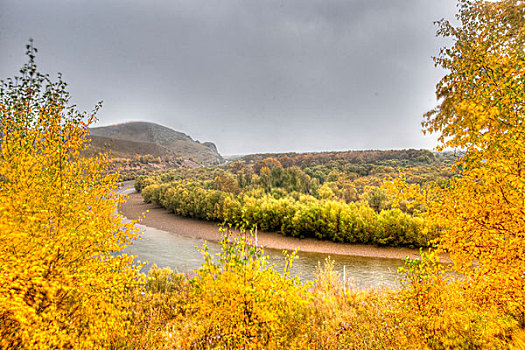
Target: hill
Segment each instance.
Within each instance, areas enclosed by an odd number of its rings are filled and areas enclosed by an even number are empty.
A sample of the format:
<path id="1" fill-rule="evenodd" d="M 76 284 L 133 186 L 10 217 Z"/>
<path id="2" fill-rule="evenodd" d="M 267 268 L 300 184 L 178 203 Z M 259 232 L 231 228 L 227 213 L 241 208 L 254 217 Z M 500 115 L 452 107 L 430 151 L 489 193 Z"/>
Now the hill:
<path id="1" fill-rule="evenodd" d="M 192 139 L 191 137 L 183 133 L 154 123 L 146 122 L 128 122 L 125 123 L 102 127 L 90 128 L 93 149 L 109 148 L 114 155 L 121 157 L 132 157 L 136 155 L 144 155 L 149 154 L 155 157 L 179 157 L 192 160 L 203 165 L 212 165 L 224 163 L 223 157 L 218 153 L 216 146 L 210 142 L 201 143 Z"/>
<path id="2" fill-rule="evenodd" d="M 113 157 L 120 158 L 130 158 L 137 156 L 151 155 L 156 158 L 159 157 L 163 159 L 169 158 L 175 156 L 174 152 L 171 151 L 166 148 L 155 143 L 149 142 L 133 141 L 100 136 L 90 135 L 91 142 L 90 147 L 90 153 L 97 153 L 104 150 L 110 150 Z"/>

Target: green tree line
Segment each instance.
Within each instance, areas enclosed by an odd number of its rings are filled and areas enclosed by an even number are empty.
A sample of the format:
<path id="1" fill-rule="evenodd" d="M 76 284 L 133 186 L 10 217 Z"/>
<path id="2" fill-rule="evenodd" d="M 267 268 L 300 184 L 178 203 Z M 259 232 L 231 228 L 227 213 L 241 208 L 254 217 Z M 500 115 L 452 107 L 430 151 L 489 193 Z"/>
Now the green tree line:
<path id="1" fill-rule="evenodd" d="M 348 203 L 335 199 L 320 199 L 308 194 L 293 195 L 286 194 L 277 198 L 271 194 L 252 191 L 252 193 L 237 194 L 216 189 L 206 188 L 205 182 L 182 180 L 176 180 L 165 183 L 158 183 L 151 177 L 144 176 L 137 178 L 135 186 L 142 194 L 145 201 L 157 204 L 179 215 L 212 221 L 224 222 L 236 226 L 247 221 L 264 231 L 279 232 L 287 236 L 306 238 L 315 238 L 337 242 L 371 244 L 393 246 L 426 247 L 436 235 L 434 231 L 428 233 L 423 219 L 413 216 L 398 209 L 375 211 L 366 202 Z"/>

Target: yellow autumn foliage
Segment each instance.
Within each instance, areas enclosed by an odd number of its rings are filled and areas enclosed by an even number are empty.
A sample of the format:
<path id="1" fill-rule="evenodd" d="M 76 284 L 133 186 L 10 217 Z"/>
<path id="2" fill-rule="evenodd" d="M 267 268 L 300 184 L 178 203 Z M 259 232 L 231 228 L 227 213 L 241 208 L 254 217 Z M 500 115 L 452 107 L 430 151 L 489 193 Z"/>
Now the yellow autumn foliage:
<path id="1" fill-rule="evenodd" d="M 434 311 L 416 310 L 424 332 L 434 332 L 436 317 L 449 309 L 453 322 L 466 327 L 462 333 L 469 332 L 485 336 L 478 346 L 498 349 L 510 337 L 519 343 L 523 338 L 525 323 L 525 59 L 525 2 L 513 0 L 490 2 L 476 0 L 459 2 L 458 27 L 442 20 L 438 34 L 454 39 L 452 47 L 442 49 L 435 63 L 448 71 L 437 86 L 438 107 L 426 114 L 423 126 L 427 132 L 439 132 L 440 150 L 454 148 L 461 156 L 455 165 L 456 176 L 445 185 L 426 186 L 408 185 L 401 176 L 386 186 L 397 192 L 399 198 L 410 203 L 423 205 L 426 210 L 424 214 L 427 225 L 440 228 L 440 237 L 435 241 L 438 253 L 448 253 L 454 263 L 450 273 L 458 278 L 436 278 L 441 274 L 439 265 L 435 264 L 420 276 L 426 276 L 427 304 Z M 469 312 L 485 319 L 488 328 L 473 330 L 467 317 Z M 406 304 L 411 305 L 423 283 L 417 282 L 407 296 Z M 454 347 L 453 343 L 436 343 L 435 337 L 428 335 L 427 340 L 432 347 Z M 496 339 L 491 344 L 487 339 Z M 452 323 L 445 326 L 455 328 Z"/>
<path id="2" fill-rule="evenodd" d="M 117 175 L 106 174 L 108 163 L 105 157 L 84 158 L 80 154 L 87 146 L 88 126 L 94 121 L 94 117 L 81 114 L 68 105 L 68 97 L 63 81 L 53 82 L 48 77 L 37 72 L 34 60 L 34 49 L 28 44 L 29 63 L 22 69 L 23 76 L 15 80 L 2 81 L 0 93 L 0 348 L 48 349 L 53 348 L 104 348 L 122 341 L 129 329 L 130 294 L 138 281 L 137 269 L 132 265 L 132 258 L 118 252 L 137 236 L 132 224 L 123 224 L 115 212 L 115 205 L 119 197 L 115 192 Z"/>
<path id="3" fill-rule="evenodd" d="M 456 165 L 460 175 L 439 192 L 438 199 L 431 204 L 429 218 L 445 228 L 439 243 L 440 250 L 450 252 L 456 266 L 456 270 L 464 275 L 480 303 L 486 303 L 514 316 L 525 327 L 525 173 L 523 168 L 525 160 L 525 127 L 523 123 L 525 114 L 525 5 L 523 1 L 506 0 L 497 2 L 464 2 L 459 15 L 461 26 L 456 28 L 445 22 L 441 25 L 441 34 L 456 39 L 453 47 L 444 50 L 435 62 L 450 71 L 439 83 L 437 93 L 443 100 L 436 109 L 428 113 L 424 125 L 427 131 L 441 131 L 442 148 L 460 148 L 465 154 Z"/>
<path id="4" fill-rule="evenodd" d="M 205 262 L 190 281 L 191 288 L 184 306 L 184 323 L 172 326 L 172 331 L 175 336 L 172 346 L 187 348 L 240 348 L 259 349 L 302 348 L 306 346 L 305 321 L 305 307 L 309 300 L 308 284 L 301 283 L 298 278 L 289 275 L 288 268 L 293 262 L 293 256 L 288 258 L 285 273 L 280 273 L 270 263 L 260 247 L 254 245 L 248 233 L 241 237 L 236 237 L 226 233 L 222 243 L 222 251 L 213 257 L 204 247 L 203 254 Z"/>
<path id="5" fill-rule="evenodd" d="M 426 115 L 425 130 L 440 133 L 441 149 L 455 148 L 464 155 L 455 166 L 457 176 L 447 183 L 432 186 L 408 185 L 402 177 L 387 185 L 407 207 L 417 205 L 417 214 L 424 218 L 427 229 L 440 232 L 435 251 L 407 263 L 401 290 L 359 290 L 342 283 L 329 263 L 313 284 L 305 284 L 286 273 L 279 273 L 264 259 L 263 252 L 244 238 L 223 240 L 223 251 L 214 257 L 204 250 L 205 264 L 191 276 L 153 268 L 143 284 L 129 257 L 117 253 L 136 236 L 131 225 L 123 225 L 115 215 L 115 176 L 106 173 L 107 163 L 105 157 L 83 158 L 79 155 L 86 145 L 87 127 L 94 118 L 78 114 L 68 106 L 63 82 L 51 83 L 47 77 L 37 74 L 31 55 L 20 82 L 2 82 L 0 94 L 0 348 L 127 348 L 236 349 L 524 349 L 525 345 L 525 132 L 523 123 L 525 103 L 525 2 L 516 0 L 492 2 L 460 0 L 458 26 L 442 21 L 439 34 L 454 39 L 453 47 L 445 48 L 435 62 L 449 72 L 438 85 L 439 106 Z M 438 253 L 449 253 L 454 266 L 439 265 Z"/>

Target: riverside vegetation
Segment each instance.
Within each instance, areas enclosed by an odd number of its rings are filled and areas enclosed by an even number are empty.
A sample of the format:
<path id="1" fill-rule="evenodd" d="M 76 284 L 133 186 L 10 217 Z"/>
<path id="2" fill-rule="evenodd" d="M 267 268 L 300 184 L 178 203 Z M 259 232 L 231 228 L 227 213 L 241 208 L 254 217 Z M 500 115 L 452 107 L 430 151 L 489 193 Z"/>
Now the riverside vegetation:
<path id="1" fill-rule="evenodd" d="M 385 190 L 380 187 L 384 177 L 396 175 L 396 168 L 411 172 L 409 183 L 428 183 L 431 179 L 443 182 L 452 176 L 452 172 L 446 166 L 451 157 L 447 155 L 440 155 L 441 160 L 428 151 L 409 150 L 405 151 L 379 151 L 328 153 L 300 155 L 279 155 L 274 157 L 259 155 L 260 159 L 254 162 L 253 156 L 248 156 L 234 163 L 219 167 L 190 169 L 180 168 L 136 177 L 135 186 L 146 202 L 153 202 L 179 215 L 226 223 L 235 226 L 246 220 L 263 231 L 276 231 L 293 237 L 325 239 L 337 242 L 371 244 L 394 246 L 427 247 L 436 236 L 438 229 L 425 227 L 425 221 L 420 217 L 421 207 L 391 208 L 392 199 Z"/>
<path id="2" fill-rule="evenodd" d="M 401 175 L 385 185 L 385 190 L 392 194 L 392 205 L 417 215 L 427 227 L 439 227 L 435 250 L 405 264 L 402 289 L 359 290 L 343 284 L 328 262 L 313 283 L 304 284 L 286 272 L 278 273 L 265 259 L 262 250 L 250 244 L 250 234 L 236 238 L 225 232 L 222 252 L 213 257 L 203 247 L 204 264 L 192 276 L 155 268 L 145 277 L 129 256 L 117 253 L 136 237 L 132 224 L 124 225 L 115 214 L 117 176 L 105 172 L 110 162 L 104 155 L 86 159 L 79 154 L 87 145 L 87 129 L 94 117 L 78 113 L 69 104 L 62 79 L 55 83 L 37 71 L 31 44 L 28 51 L 30 59 L 18 80 L 6 80 L 0 86 L 0 347 L 4 349 L 95 348 L 281 349 L 525 349 L 525 230 L 525 181 L 523 169 L 524 72 L 525 3 L 519 1 L 505 0 L 497 2 L 460 1 L 457 27 L 441 21 L 439 34 L 453 38 L 454 45 L 442 51 L 435 61 L 449 71 L 438 86 L 439 107 L 425 116 L 425 130 L 440 133 L 443 147 L 458 147 L 467 153 L 455 165 L 457 176 L 435 185 L 430 182 L 410 183 Z M 437 253 L 448 251 L 455 265 L 446 267 L 437 263 Z M 329 200 L 313 195 L 313 201 Z M 245 220 L 239 226 L 251 227 Z M 286 264 L 293 264 L 293 253 Z"/>

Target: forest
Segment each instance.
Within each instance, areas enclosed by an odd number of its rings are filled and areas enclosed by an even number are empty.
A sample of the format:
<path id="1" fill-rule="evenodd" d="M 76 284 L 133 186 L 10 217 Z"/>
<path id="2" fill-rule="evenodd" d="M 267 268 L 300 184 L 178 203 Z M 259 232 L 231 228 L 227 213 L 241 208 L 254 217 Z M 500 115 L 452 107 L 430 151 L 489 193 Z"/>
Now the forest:
<path id="1" fill-rule="evenodd" d="M 399 151 L 372 151 L 290 155 L 250 155 L 222 166 L 207 168 L 165 170 L 136 177 L 135 187 L 142 195 L 145 201 L 157 204 L 179 215 L 219 222 L 235 226 L 248 222 L 264 231 L 279 232 L 292 237 L 325 239 L 337 242 L 371 244 L 390 246 L 428 247 L 437 234 L 438 227 L 427 228 L 419 214 L 423 208 L 414 206 L 392 208 L 392 197 L 381 185 L 385 179 L 395 177 L 401 172 L 411 174 L 406 178 L 409 183 L 423 185 L 431 181 L 443 183 L 450 179 L 454 174 L 450 167 L 454 160 L 452 153 L 436 154 L 423 150 L 403 150 Z"/>
<path id="2" fill-rule="evenodd" d="M 146 276 L 137 261 L 121 251 L 140 237 L 134 222 L 126 223 L 114 212 L 118 202 L 126 199 L 117 193 L 119 174 L 112 172 L 108 154 L 84 155 L 89 143 L 89 126 L 95 122 L 99 104 L 89 113 L 79 112 L 72 103 L 61 75 L 55 80 L 37 69 L 33 44 L 27 44 L 28 61 L 17 76 L 0 82 L 0 349 L 525 349 L 525 190 L 524 153 L 525 75 L 525 2 L 516 0 L 494 2 L 459 0 L 457 22 L 439 21 L 437 34 L 451 43 L 435 57 L 436 64 L 446 72 L 437 87 L 438 106 L 423 116 L 423 131 L 439 135 L 439 152 L 456 148 L 462 157 L 450 157 L 424 151 L 412 151 L 306 155 L 256 155 L 217 168 L 175 169 L 137 178 L 137 187 L 145 198 L 180 214 L 240 225 L 246 236 L 236 237 L 225 227 L 221 252 L 212 255 L 203 245 L 204 264 L 191 275 L 153 267 Z M 288 254 L 283 274 L 270 265 L 261 248 L 250 244 L 249 235 L 253 225 L 285 234 L 335 240 L 388 245 L 431 246 L 431 251 L 405 263 L 401 288 L 363 290 L 344 284 L 328 260 L 319 270 L 316 281 L 305 283 L 288 274 L 296 253 Z M 449 253 L 454 265 L 439 264 L 439 253 Z"/>

